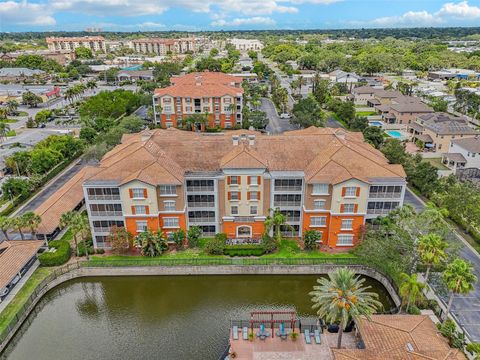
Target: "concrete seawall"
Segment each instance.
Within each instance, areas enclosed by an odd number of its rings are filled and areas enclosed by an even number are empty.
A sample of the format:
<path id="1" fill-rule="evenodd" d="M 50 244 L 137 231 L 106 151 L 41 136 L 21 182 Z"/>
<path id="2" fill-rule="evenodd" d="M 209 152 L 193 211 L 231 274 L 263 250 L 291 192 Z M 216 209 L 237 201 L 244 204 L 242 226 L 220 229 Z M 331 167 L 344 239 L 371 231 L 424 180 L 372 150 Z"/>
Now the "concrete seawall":
<path id="1" fill-rule="evenodd" d="M 345 265 L 327 265 L 323 264 L 321 265 L 219 265 L 197 266 L 155 266 L 123 267 L 79 267 L 60 275 L 46 285 L 30 305 L 28 310 L 21 316 L 9 335 L 0 345 L 0 355 L 31 312 L 42 298 L 48 291 L 65 282 L 75 279 L 85 277 L 118 276 L 157 276 L 208 275 L 320 275 L 329 273 Z M 400 298 L 390 281 L 382 274 L 370 267 L 361 265 L 351 265 L 347 267 L 353 270 L 358 274 L 367 276 L 376 280 L 382 284 L 389 294 L 396 306 L 399 306 L 401 302 Z"/>

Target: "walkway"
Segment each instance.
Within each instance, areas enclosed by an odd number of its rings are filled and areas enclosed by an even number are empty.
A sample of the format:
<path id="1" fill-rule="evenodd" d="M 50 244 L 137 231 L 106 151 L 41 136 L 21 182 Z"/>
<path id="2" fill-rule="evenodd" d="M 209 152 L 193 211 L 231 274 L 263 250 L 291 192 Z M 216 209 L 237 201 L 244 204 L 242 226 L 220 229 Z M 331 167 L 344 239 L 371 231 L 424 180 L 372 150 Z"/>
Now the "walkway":
<path id="1" fill-rule="evenodd" d="M 459 256 L 473 264 L 477 276 L 479 280 L 475 285 L 475 291 L 466 296 L 455 296 L 452 307 L 452 311 L 460 323 L 468 333 L 472 341 L 480 342 L 480 256 L 475 250 L 456 230 L 452 228 L 452 233 L 462 247 L 459 252 Z M 405 197 L 405 203 L 410 204 L 418 211 L 422 211 L 426 205 L 423 201 L 408 189 L 406 190 Z M 445 303 L 448 302 L 448 295 L 441 297 Z"/>

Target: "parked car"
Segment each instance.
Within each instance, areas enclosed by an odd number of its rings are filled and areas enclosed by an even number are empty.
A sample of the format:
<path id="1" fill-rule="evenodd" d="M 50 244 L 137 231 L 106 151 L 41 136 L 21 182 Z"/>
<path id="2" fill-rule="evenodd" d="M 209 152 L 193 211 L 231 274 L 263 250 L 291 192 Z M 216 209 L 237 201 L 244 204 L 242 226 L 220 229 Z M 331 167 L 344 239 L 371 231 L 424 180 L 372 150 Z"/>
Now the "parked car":
<path id="1" fill-rule="evenodd" d="M 291 115 L 287 113 L 282 113 L 281 115 L 280 113 L 280 118 L 283 119 L 290 119 L 291 117 Z"/>

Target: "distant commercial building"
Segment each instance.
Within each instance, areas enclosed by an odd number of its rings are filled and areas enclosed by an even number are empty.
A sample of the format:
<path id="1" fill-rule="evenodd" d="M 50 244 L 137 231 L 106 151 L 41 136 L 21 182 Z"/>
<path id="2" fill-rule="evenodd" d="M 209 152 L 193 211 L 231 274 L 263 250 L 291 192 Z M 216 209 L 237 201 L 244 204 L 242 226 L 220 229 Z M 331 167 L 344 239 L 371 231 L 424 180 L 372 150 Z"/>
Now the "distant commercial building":
<path id="1" fill-rule="evenodd" d="M 154 78 L 153 71 L 151 70 L 120 70 L 117 74 L 117 80 L 120 81 L 130 81 L 135 82 L 139 80 L 153 80 Z"/>
<path id="2" fill-rule="evenodd" d="M 243 90 L 240 86 L 244 78 L 216 72 L 197 72 L 170 79 L 172 86 L 155 90 L 153 97 L 155 120 L 156 124 L 161 124 L 163 128 L 176 127 L 182 127 L 186 118 L 195 114 L 205 114 L 208 123 L 199 123 L 194 126 L 199 130 L 203 130 L 207 127 L 231 128 L 242 124 Z"/>
<path id="3" fill-rule="evenodd" d="M 84 37 L 47 37 L 46 40 L 48 47 L 50 51 L 63 51 L 61 50 L 73 51 L 77 48 L 82 47 L 88 48 L 93 52 L 102 52 L 106 53 L 107 51 L 106 45 L 104 37 L 100 36 L 88 36 Z"/>
<path id="4" fill-rule="evenodd" d="M 169 39 L 157 38 L 146 38 L 142 39 L 137 39 L 132 41 L 132 46 L 135 52 L 141 54 L 155 54 L 164 56 L 168 54 L 177 54 L 192 53 L 196 52 L 196 43 L 194 38 Z"/>
<path id="5" fill-rule="evenodd" d="M 255 39 L 247 39 L 233 38 L 227 41 L 235 47 L 236 50 L 243 51 L 251 51 L 249 50 L 257 51 L 261 51 L 264 47 L 263 43 L 259 40 Z"/>
<path id="6" fill-rule="evenodd" d="M 15 82 L 20 81 L 38 76 L 42 76 L 46 74 L 43 70 L 23 68 L 0 68 L 0 81 L 13 81 Z"/>
<path id="7" fill-rule="evenodd" d="M 428 79 L 433 80 L 439 80 L 460 79 L 465 80 L 470 78 L 473 79 L 480 79 L 480 73 L 473 70 L 465 69 L 459 69 L 453 68 L 451 69 L 447 69 L 439 71 L 430 71 L 428 74 Z"/>

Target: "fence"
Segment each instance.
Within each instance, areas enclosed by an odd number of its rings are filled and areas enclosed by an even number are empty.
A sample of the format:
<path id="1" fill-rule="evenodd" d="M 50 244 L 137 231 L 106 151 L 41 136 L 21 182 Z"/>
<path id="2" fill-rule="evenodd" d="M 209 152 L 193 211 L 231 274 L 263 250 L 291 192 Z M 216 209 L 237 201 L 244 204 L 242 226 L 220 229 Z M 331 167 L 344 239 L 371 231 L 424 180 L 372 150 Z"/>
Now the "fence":
<path id="1" fill-rule="evenodd" d="M 37 286 L 21 308 L 17 312 L 13 318 L 6 327 L 0 334 L 0 353 L 1 353 L 9 340 L 20 327 L 16 325 L 23 323 L 37 303 L 50 288 L 52 282 L 62 275 L 79 268 L 79 263 L 73 263 L 56 269 L 41 282 Z"/>

